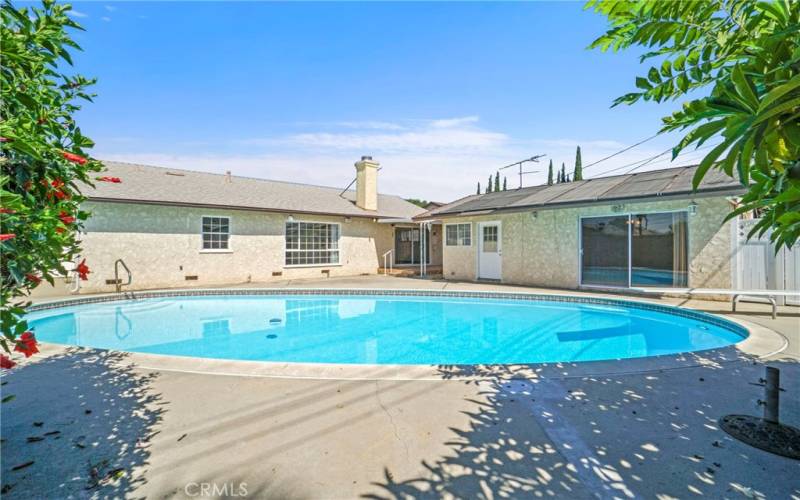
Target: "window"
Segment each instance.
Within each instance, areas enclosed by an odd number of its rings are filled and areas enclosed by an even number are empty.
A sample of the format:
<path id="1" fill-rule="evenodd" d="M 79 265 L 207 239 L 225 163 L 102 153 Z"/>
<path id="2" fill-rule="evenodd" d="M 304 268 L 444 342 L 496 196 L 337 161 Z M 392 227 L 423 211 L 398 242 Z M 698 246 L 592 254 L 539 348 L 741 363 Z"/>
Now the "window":
<path id="1" fill-rule="evenodd" d="M 292 266 L 338 264 L 340 260 L 339 246 L 340 228 L 338 224 L 329 223 L 287 222 L 285 234 L 286 249 L 285 256 L 285 265 Z"/>
<path id="2" fill-rule="evenodd" d="M 497 253 L 498 249 L 498 226 L 493 226 L 488 225 L 482 226 L 483 236 L 483 244 L 482 251 L 485 253 Z"/>
<path id="3" fill-rule="evenodd" d="M 202 216 L 202 250 L 225 250 L 229 249 L 230 226 L 230 217 Z"/>
<path id="4" fill-rule="evenodd" d="M 688 285 L 688 218 L 686 212 L 669 212 L 665 213 L 634 214 L 615 216 L 582 218 L 581 223 L 582 245 L 582 284 L 625 287 L 630 286 L 653 286 L 684 287 Z"/>
<path id="5" fill-rule="evenodd" d="M 463 224 L 450 224 L 446 225 L 446 246 L 471 246 L 471 223 L 465 223 Z"/>

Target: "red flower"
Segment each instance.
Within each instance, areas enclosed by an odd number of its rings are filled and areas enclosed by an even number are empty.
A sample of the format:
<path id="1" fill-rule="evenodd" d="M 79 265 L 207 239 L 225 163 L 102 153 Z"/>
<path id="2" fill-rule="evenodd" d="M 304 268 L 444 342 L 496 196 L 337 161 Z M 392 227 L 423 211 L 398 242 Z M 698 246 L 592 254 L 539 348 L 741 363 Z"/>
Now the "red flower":
<path id="1" fill-rule="evenodd" d="M 39 284 L 42 280 L 43 279 L 34 274 L 30 273 L 29 273 L 25 275 L 26 279 L 30 281 L 35 284 Z"/>
<path id="2" fill-rule="evenodd" d="M 77 269 L 76 269 L 81 280 L 88 280 L 88 275 L 90 271 L 88 267 L 85 263 L 85 259 L 84 259 L 78 264 Z"/>
<path id="3" fill-rule="evenodd" d="M 48 198 L 52 199 L 53 195 L 61 200 L 65 199 L 69 199 L 70 195 L 63 191 L 65 184 L 59 177 L 51 182 L 51 186 L 53 187 L 54 191 L 48 193 Z M 43 183 L 46 185 L 46 182 Z"/>
<path id="4" fill-rule="evenodd" d="M 66 225 L 68 225 L 75 222 L 75 217 L 70 216 L 67 212 L 63 211 L 61 211 L 59 217 L 62 222 Z"/>
<path id="5" fill-rule="evenodd" d="M 0 234 L 0 241 L 4 241 L 12 239 L 16 237 L 16 235 L 14 234 Z"/>
<path id="6" fill-rule="evenodd" d="M 8 138 L 4 137 L 0 137 L 0 143 L 4 143 L 13 141 L 13 139 Z"/>
<path id="7" fill-rule="evenodd" d="M 66 159 L 74 163 L 81 164 L 79 165 L 83 165 L 89 161 L 85 158 L 81 156 L 72 153 L 66 152 L 62 152 L 62 156 Z"/>
<path id="8" fill-rule="evenodd" d="M 105 176 L 101 177 L 97 177 L 96 180 L 103 182 L 117 183 L 121 183 L 122 182 L 120 178 L 118 177 L 112 177 Z"/>
<path id="9" fill-rule="evenodd" d="M 56 227 L 55 230 L 56 233 L 61 234 L 65 232 L 65 229 L 62 227 Z"/>
<path id="10" fill-rule="evenodd" d="M 0 213 L 5 214 L 10 214 L 15 213 L 15 210 L 7 208 L 0 208 Z"/>
<path id="11" fill-rule="evenodd" d="M 11 369 L 17 364 L 8 357 L 4 355 L 0 355 L 0 368 L 7 369 Z"/>
<path id="12" fill-rule="evenodd" d="M 37 345 L 37 342 L 33 333 L 28 331 L 28 332 L 23 333 L 17 341 L 16 345 L 14 350 L 22 353 L 27 357 L 39 352 Z"/>

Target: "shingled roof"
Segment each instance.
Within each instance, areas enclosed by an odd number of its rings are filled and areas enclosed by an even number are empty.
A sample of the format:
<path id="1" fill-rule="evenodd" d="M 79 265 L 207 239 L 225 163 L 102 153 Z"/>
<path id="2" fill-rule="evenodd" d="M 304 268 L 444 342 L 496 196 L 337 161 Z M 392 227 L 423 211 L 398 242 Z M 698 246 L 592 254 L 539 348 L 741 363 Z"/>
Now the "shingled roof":
<path id="1" fill-rule="evenodd" d="M 709 171 L 696 192 L 692 188 L 692 179 L 698 166 L 684 166 L 645 172 L 604 177 L 551 185 L 542 185 L 465 197 L 416 217 L 418 219 L 462 215 L 476 215 L 494 212 L 541 208 L 554 208 L 564 206 L 602 202 L 607 203 L 628 200 L 669 196 L 688 196 L 704 193 L 743 193 L 744 189 L 738 181 L 715 169 Z"/>
<path id="2" fill-rule="evenodd" d="M 122 178 L 122 183 L 97 182 L 94 187 L 85 186 L 82 191 L 92 201 L 104 201 L 206 207 L 362 217 L 387 218 L 409 218 L 424 213 L 423 209 L 397 196 L 378 194 L 378 210 L 370 211 L 359 208 L 355 203 L 355 191 L 349 190 L 343 193 L 339 188 L 235 176 L 230 176 L 230 183 L 226 175 L 118 162 L 103 161 L 108 170 L 101 175 Z"/>

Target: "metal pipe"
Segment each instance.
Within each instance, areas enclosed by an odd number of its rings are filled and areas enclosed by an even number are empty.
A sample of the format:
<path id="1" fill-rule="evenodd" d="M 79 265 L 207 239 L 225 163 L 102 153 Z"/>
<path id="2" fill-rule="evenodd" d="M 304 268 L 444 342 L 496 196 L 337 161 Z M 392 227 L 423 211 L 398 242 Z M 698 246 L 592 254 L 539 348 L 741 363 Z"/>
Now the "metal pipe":
<path id="1" fill-rule="evenodd" d="M 766 367 L 765 396 L 764 420 L 775 423 L 779 423 L 779 403 L 780 381 L 780 374 L 779 369 L 772 367 Z"/>

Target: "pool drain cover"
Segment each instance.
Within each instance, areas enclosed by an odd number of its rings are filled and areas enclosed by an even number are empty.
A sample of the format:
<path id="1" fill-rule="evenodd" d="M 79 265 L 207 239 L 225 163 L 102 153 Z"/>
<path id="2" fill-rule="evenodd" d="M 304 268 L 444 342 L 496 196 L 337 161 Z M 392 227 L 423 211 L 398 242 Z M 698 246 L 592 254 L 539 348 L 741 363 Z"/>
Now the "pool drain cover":
<path id="1" fill-rule="evenodd" d="M 719 422 L 722 429 L 734 438 L 759 449 L 790 458 L 800 460 L 800 430 L 787 425 L 769 422 L 761 418 L 747 415 L 728 415 L 721 418 Z"/>

